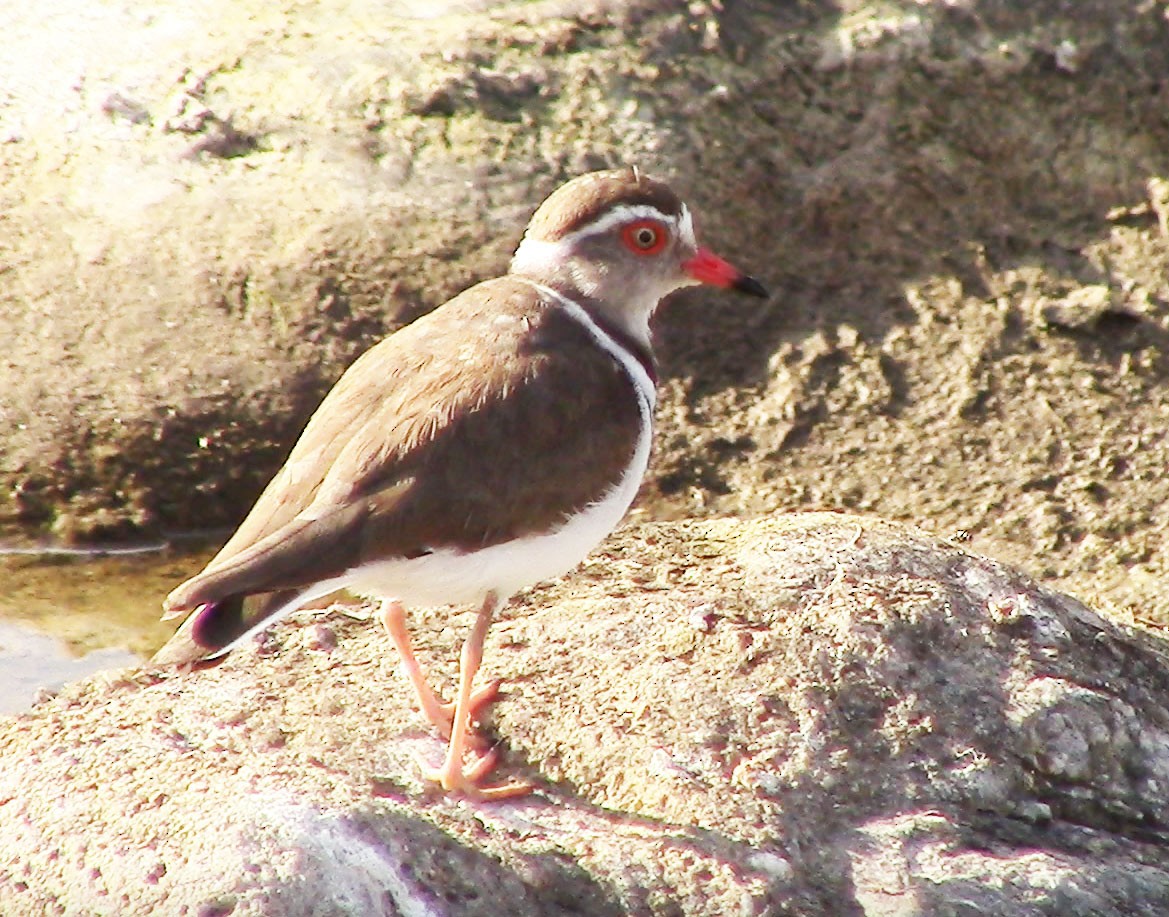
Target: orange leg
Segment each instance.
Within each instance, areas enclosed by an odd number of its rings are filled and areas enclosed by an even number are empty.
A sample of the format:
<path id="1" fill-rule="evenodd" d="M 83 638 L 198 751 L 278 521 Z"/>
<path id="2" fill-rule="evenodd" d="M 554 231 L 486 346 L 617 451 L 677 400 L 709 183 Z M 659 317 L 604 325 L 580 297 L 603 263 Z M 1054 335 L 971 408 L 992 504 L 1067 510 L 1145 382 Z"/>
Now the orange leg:
<path id="1" fill-rule="evenodd" d="M 398 601 L 386 601 L 382 609 L 382 622 L 399 655 L 401 668 L 412 685 L 425 717 L 439 732 L 442 737 L 449 740 L 452 735 L 452 723 L 455 711 L 455 704 L 440 701 L 429 685 L 424 672 L 414 653 L 406 624 L 405 608 Z M 471 719 L 475 719 L 479 711 L 496 699 L 500 682 L 494 680 L 472 694 L 469 710 Z M 472 741 L 479 747 L 484 747 L 487 743 L 475 735 Z"/>
<path id="2" fill-rule="evenodd" d="M 388 602 L 383 612 L 383 623 L 400 654 L 403 668 L 411 682 L 427 717 L 449 740 L 444 763 L 437 769 L 424 768 L 424 777 L 440 784 L 446 792 L 457 792 L 473 798 L 492 800 L 524 795 L 531 792 L 531 785 L 519 782 L 485 788 L 479 784 L 497 764 L 497 752 L 488 751 L 469 767 L 464 767 L 463 760 L 468 750 L 480 750 L 485 743 L 471 730 L 471 720 L 480 709 L 496 697 L 499 681 L 493 682 L 476 692 L 472 690 L 473 681 L 481 662 L 486 635 L 499 601 L 495 593 L 489 593 L 462 648 L 458 695 L 453 705 L 440 702 L 429 687 L 424 674 L 413 653 L 405 626 L 404 608 L 397 602 Z"/>

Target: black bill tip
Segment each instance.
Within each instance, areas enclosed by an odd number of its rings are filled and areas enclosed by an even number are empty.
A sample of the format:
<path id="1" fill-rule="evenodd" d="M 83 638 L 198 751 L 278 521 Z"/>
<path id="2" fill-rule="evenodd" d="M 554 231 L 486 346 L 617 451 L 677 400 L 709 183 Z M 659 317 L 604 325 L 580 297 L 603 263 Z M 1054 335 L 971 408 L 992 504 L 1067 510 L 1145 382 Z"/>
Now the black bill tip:
<path id="1" fill-rule="evenodd" d="M 760 281 L 752 277 L 745 275 L 741 275 L 732 282 L 731 287 L 737 291 L 761 298 L 768 298 L 770 294 Z"/>

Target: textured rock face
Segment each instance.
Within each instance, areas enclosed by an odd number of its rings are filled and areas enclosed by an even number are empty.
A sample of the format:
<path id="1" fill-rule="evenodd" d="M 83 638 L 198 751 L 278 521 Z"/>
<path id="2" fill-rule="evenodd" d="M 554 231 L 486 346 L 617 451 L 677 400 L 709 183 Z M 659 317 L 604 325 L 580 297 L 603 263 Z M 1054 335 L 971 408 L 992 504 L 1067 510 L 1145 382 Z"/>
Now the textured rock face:
<path id="1" fill-rule="evenodd" d="M 1169 28 L 1160 5 L 1141 2 L 844 4 L 649 0 L 633 3 L 204 2 L 200 6 L 60 0 L 49 8 L 9 3 L 0 13 L 0 205 L 0 518 L 77 537 L 232 522 L 242 516 L 324 390 L 371 340 L 502 267 L 531 209 L 555 184 L 584 169 L 633 161 L 671 177 L 695 204 L 707 239 L 766 280 L 776 296 L 750 311 L 717 295 L 683 296 L 661 316 L 662 433 L 643 507 L 656 516 L 841 507 L 973 533 L 977 549 L 1015 561 L 1122 614 L 1159 616 L 1167 570 L 1169 438 L 1165 438 L 1169 146 Z"/>
<path id="2" fill-rule="evenodd" d="M 868 519 L 813 513 L 769 520 L 660 524 L 627 530 L 571 580 L 519 598 L 492 632 L 484 674 L 506 679 L 489 726 L 506 750 L 504 768 L 541 786 L 530 800 L 488 805 L 435 798 L 420 785 L 415 756 L 435 757 L 441 746 L 421 726 L 379 628 L 340 614 L 298 619 L 216 669 L 184 675 L 136 670 L 78 685 L 0 728 L 0 894 L 7 914 L 71 913 L 495 915 L 617 914 L 1124 915 L 1169 909 L 1169 686 L 1163 642 L 1106 622 L 1078 603 L 991 561 L 916 532 Z M 419 650 L 438 678 L 450 678 L 469 614 L 416 614 Z"/>

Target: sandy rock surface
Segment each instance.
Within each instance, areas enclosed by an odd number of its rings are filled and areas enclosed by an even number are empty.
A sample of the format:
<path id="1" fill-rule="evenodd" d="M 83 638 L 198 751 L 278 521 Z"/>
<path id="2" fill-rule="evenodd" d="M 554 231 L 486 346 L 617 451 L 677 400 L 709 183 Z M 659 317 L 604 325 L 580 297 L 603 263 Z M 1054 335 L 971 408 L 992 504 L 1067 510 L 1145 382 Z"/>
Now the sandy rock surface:
<path id="1" fill-rule="evenodd" d="M 565 583 L 521 596 L 492 631 L 484 674 L 504 677 L 506 692 L 486 724 L 506 752 L 501 772 L 535 781 L 537 794 L 517 802 L 486 804 L 436 798 L 419 782 L 416 755 L 435 759 L 441 746 L 422 726 L 381 629 L 339 612 L 296 619 L 215 669 L 184 675 L 134 669 L 74 686 L 0 728 L 0 896 L 7 914 L 369 915 L 764 914 L 838 915 L 1128 915 L 1169 909 L 1169 683 L 1163 642 L 1112 623 L 1010 569 L 914 530 L 860 517 L 811 514 L 750 521 L 725 519 L 631 527 Z M 471 613 L 415 615 L 421 657 L 448 686 Z"/>

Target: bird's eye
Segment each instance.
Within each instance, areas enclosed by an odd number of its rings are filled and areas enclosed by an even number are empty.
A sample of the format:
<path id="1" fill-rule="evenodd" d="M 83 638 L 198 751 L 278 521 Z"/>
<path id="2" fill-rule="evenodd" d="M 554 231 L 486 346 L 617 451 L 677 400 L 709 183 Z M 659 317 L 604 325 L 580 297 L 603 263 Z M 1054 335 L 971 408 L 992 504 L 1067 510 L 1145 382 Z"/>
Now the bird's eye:
<path id="1" fill-rule="evenodd" d="M 636 253 L 645 255 L 654 254 L 660 251 L 665 247 L 668 237 L 665 227 L 656 220 L 647 219 L 633 222 L 625 226 L 622 232 L 624 244 Z"/>
<path id="2" fill-rule="evenodd" d="M 652 247 L 657 241 L 658 235 L 657 231 L 650 227 L 644 226 L 634 230 L 632 237 L 636 246 L 642 249 L 647 249 Z"/>

